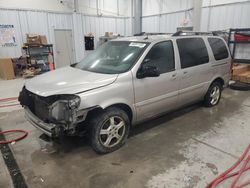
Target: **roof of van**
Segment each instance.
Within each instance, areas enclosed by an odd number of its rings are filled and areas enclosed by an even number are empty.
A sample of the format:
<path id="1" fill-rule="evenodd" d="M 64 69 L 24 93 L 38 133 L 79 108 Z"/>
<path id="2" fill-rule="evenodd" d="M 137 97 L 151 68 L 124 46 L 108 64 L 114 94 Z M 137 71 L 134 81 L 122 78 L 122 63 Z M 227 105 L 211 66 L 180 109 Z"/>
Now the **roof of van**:
<path id="1" fill-rule="evenodd" d="M 147 35 L 139 36 L 123 37 L 111 40 L 114 41 L 123 41 L 140 42 L 150 42 L 150 43 L 155 41 L 167 39 L 173 38 L 177 38 L 178 37 L 178 38 L 193 37 L 206 37 L 210 36 L 211 37 L 211 36 L 212 35 L 185 35 L 179 36 L 174 36 L 170 34 L 166 34 L 161 35 Z M 212 37 L 220 37 L 218 36 L 212 36 Z"/>
<path id="2" fill-rule="evenodd" d="M 112 40 L 115 41 L 124 41 L 139 42 L 152 42 L 158 40 L 168 39 L 172 37 L 171 35 L 147 35 L 149 36 L 145 35 L 143 36 L 139 36 L 123 37 Z"/>

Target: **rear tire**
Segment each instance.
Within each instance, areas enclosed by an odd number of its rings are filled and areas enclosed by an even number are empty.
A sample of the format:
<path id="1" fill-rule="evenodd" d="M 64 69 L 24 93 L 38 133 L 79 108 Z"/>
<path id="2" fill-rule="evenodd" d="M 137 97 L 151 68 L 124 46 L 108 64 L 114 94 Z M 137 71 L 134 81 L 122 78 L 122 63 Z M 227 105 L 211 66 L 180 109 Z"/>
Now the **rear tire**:
<path id="1" fill-rule="evenodd" d="M 204 98 L 204 105 L 207 107 L 211 107 L 217 105 L 219 103 L 221 96 L 222 88 L 222 84 L 219 82 L 213 82 L 210 86 Z"/>
<path id="2" fill-rule="evenodd" d="M 93 150 L 97 152 L 98 153 L 103 154 L 112 152 L 118 149 L 125 143 L 129 133 L 130 123 L 128 116 L 124 111 L 119 108 L 114 107 L 110 107 L 104 111 L 99 113 L 94 117 L 90 120 L 90 139 Z"/>

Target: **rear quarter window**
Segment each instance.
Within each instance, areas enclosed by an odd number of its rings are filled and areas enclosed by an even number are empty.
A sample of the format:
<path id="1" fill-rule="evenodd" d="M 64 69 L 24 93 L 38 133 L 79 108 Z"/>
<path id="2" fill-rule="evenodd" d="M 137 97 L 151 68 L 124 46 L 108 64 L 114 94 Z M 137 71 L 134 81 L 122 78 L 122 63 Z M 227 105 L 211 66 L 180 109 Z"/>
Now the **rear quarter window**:
<path id="1" fill-rule="evenodd" d="M 208 38 L 208 41 L 212 50 L 215 60 L 219 60 L 228 58 L 229 54 L 225 44 L 223 40 L 219 38 Z"/>
<path id="2" fill-rule="evenodd" d="M 186 68 L 203 64 L 209 62 L 209 59 L 207 49 L 205 43 L 203 39 L 198 37 L 196 38 L 186 38 L 176 39 L 180 56 L 181 66 L 181 68 Z"/>

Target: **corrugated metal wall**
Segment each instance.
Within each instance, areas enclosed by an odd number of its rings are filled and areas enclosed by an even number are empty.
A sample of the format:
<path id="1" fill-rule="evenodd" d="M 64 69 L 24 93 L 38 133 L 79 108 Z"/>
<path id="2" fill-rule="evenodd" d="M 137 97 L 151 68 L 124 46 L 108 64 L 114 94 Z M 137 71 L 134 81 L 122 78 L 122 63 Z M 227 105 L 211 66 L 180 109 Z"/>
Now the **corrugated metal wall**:
<path id="1" fill-rule="evenodd" d="M 187 9 L 192 8 L 193 4 L 193 0 L 155 0 L 142 0 L 142 16 L 147 16 L 159 14 L 168 13 L 183 10 Z"/>
<path id="2" fill-rule="evenodd" d="M 84 34 L 90 33 L 91 31 L 95 37 L 95 46 L 98 46 L 99 37 L 104 36 L 105 32 L 109 31 L 118 34 L 125 36 L 130 36 L 132 33 L 131 23 L 131 19 L 127 18 L 108 17 L 104 17 L 90 16 L 79 14 L 75 14 L 73 15 L 74 25 L 75 47 L 76 55 L 76 59 L 77 61 L 81 60 L 84 56 L 86 54 L 82 53 L 82 49 L 84 49 Z"/>
<path id="3" fill-rule="evenodd" d="M 201 31 L 227 30 L 231 28 L 250 28 L 250 1 L 243 1 L 239 2 L 232 2 L 228 4 L 213 4 L 203 7 L 202 11 L 201 26 Z M 250 57 L 250 45 L 248 44 L 237 44 L 235 55 L 235 58 L 242 59 L 249 59 Z"/>
<path id="4" fill-rule="evenodd" d="M 185 19 L 189 20 L 187 25 L 184 26 L 191 26 L 192 24 L 192 10 L 187 10 L 185 11 L 176 12 L 172 13 L 168 13 L 160 15 L 150 16 L 144 16 L 142 19 L 142 31 L 145 32 L 164 32 L 171 33 L 176 32 L 176 28 L 178 27 L 182 27 L 181 22 Z"/>
<path id="5" fill-rule="evenodd" d="M 95 36 L 95 44 L 97 44 L 98 38 L 103 35 L 107 31 L 109 31 L 123 35 L 128 36 L 132 34 L 132 26 L 133 18 L 123 17 L 102 16 L 102 17 L 71 13 L 57 13 L 41 11 L 17 10 L 0 9 L 0 24 L 13 24 L 15 27 L 17 42 L 17 47 L 1 47 L 0 52 L 0 57 L 17 57 L 21 55 L 21 46 L 26 40 L 25 33 L 34 33 L 43 34 L 47 36 L 49 42 L 54 44 L 54 29 L 72 29 L 74 36 L 75 58 L 77 62 L 82 59 L 84 55 L 84 33 L 92 32 Z M 187 23 L 185 26 L 192 26 L 192 0 L 178 0 L 174 1 L 164 0 L 143 0 L 142 30 L 146 32 L 175 32 L 177 27 L 183 26 L 183 20 L 186 19 Z M 227 29 L 234 27 L 250 27 L 250 1 L 237 0 L 237 3 L 231 0 L 229 4 L 218 4 L 217 1 L 204 0 L 202 12 L 201 30 L 203 31 Z"/>
<path id="6" fill-rule="evenodd" d="M 106 31 L 109 31 L 114 33 L 118 33 L 125 36 L 131 35 L 131 21 L 129 18 L 117 17 L 99 17 L 73 13 L 56 13 L 39 11 L 11 10 L 4 9 L 0 9 L 0 24 L 13 24 L 15 28 L 16 37 L 17 43 L 17 47 L 1 47 L 0 53 L 0 57 L 17 57 L 21 56 L 21 48 L 26 39 L 25 33 L 35 33 L 39 34 L 46 35 L 49 43 L 55 44 L 54 29 L 70 29 L 73 31 L 73 35 L 75 51 L 75 60 L 80 61 L 84 56 L 85 51 L 84 48 L 84 34 L 90 32 L 94 33 L 96 44 L 100 36 L 103 36 Z"/>
<path id="7" fill-rule="evenodd" d="M 151 0 L 143 0 L 144 5 L 142 23 L 142 30 L 146 32 L 175 32 L 177 27 L 183 26 L 182 23 L 183 19 L 187 19 L 188 23 L 186 26 L 192 25 L 192 1 L 188 0 L 185 4 L 185 2 L 181 0 L 173 1 L 171 5 L 169 0 L 159 0 L 155 1 Z M 224 3 L 217 1 L 213 1 L 211 0 L 211 4 L 209 6 L 209 1 L 204 1 L 202 10 L 201 27 L 201 31 L 222 30 L 231 28 L 235 28 L 250 27 L 250 20 L 249 22 L 250 14 L 250 1 L 242 0 L 237 0 L 225 1 Z M 165 8 L 167 5 L 176 7 L 175 11 Z M 158 6 L 162 3 L 162 8 Z"/>
<path id="8" fill-rule="evenodd" d="M 234 3 L 219 5 L 214 5 L 203 7 L 202 11 L 201 26 L 201 30 L 204 31 L 223 30 L 231 28 L 245 28 L 250 27 L 250 1 L 244 1 L 242 2 Z"/>
<path id="9" fill-rule="evenodd" d="M 15 57 L 20 55 L 20 47 L 22 43 L 23 39 L 21 25 L 18 13 L 17 11 L 11 11 L 5 10 L 7 11 L 0 11 L 0 23 L 3 24 L 13 24 L 15 28 L 15 32 L 17 45 L 16 47 L 1 47 L 0 54 L 1 57 L 12 57 L 12 55 L 15 55 Z"/>
<path id="10" fill-rule="evenodd" d="M 107 17 L 88 16 L 84 16 L 84 15 L 82 16 L 82 20 L 84 31 L 84 33 L 88 33 L 90 32 L 94 33 L 97 38 L 98 38 L 101 36 L 103 36 L 106 31 L 111 31 L 114 33 L 118 33 L 122 35 L 129 35 L 132 33 L 126 33 L 126 20 L 128 20 L 123 18 Z"/>
<path id="11" fill-rule="evenodd" d="M 192 26 L 192 12 L 193 14 L 192 5 L 192 0 L 186 0 L 188 1 L 180 0 L 173 1 L 167 0 L 143 0 L 143 8 L 142 27 L 142 31 L 147 32 L 169 32 L 171 33 L 176 32 L 177 27 L 183 26 L 182 21 L 187 18 L 188 23 L 184 26 Z M 203 4 L 201 22 L 201 31 L 227 30 L 230 28 L 250 28 L 250 1 L 248 0 L 203 0 Z M 238 44 L 236 50 L 236 58 L 250 58 L 250 45 L 242 44 Z"/>
<path id="12" fill-rule="evenodd" d="M 192 24 L 192 10 L 193 0 L 177 0 L 173 1 L 167 0 L 143 0 L 142 23 L 142 31 L 147 32 L 176 32 L 176 28 L 184 25 L 182 22 L 183 22 L 184 20 L 188 22 L 184 26 L 191 26 Z"/>

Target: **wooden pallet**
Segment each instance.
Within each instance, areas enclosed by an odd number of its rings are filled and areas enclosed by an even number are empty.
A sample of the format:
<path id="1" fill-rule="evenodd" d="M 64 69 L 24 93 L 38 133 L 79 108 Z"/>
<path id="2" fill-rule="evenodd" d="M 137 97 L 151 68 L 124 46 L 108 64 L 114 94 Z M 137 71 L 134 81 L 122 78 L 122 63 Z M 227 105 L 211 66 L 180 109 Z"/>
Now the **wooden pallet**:
<path id="1" fill-rule="evenodd" d="M 232 80 L 237 81 L 243 82 L 246 83 L 250 83 L 250 65 L 243 64 L 239 64 L 235 63 L 233 67 Z"/>

